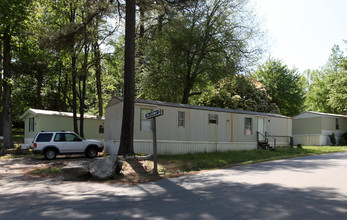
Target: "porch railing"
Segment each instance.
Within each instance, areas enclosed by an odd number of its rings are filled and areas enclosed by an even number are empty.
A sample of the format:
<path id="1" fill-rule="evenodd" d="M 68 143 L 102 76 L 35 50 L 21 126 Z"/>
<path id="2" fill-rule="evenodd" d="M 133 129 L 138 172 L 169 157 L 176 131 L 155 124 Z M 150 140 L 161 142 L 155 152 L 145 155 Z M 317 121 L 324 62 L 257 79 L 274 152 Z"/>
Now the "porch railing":
<path id="1" fill-rule="evenodd" d="M 265 146 L 263 145 L 269 146 L 268 143 L 268 138 L 258 131 L 257 132 L 257 149 L 264 148 L 263 146 Z M 264 141 L 262 141 L 261 142 L 260 137 L 263 137 Z"/>
<path id="2" fill-rule="evenodd" d="M 277 139 L 275 138 L 289 138 L 289 143 L 290 147 L 293 147 L 294 146 L 293 141 L 293 137 L 291 136 L 275 135 L 271 135 L 269 132 L 265 131 L 265 138 L 270 139 L 268 138 L 272 138 L 274 141 L 274 148 L 276 148 L 276 143 Z"/>

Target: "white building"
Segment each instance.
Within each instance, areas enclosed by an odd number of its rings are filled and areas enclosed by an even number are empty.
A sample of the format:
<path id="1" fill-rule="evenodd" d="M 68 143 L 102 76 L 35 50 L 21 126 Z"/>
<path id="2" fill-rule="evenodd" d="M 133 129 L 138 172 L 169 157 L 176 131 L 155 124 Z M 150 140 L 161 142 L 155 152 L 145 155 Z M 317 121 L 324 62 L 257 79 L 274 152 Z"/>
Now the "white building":
<path id="1" fill-rule="evenodd" d="M 134 150 L 138 153 L 152 153 L 152 141 L 151 120 L 145 118 L 145 114 L 155 109 L 164 109 L 164 115 L 156 118 L 157 126 L 158 154 L 180 154 L 204 152 L 239 150 L 253 149 L 257 148 L 257 138 L 262 139 L 262 135 L 257 136 L 257 131 L 265 136 L 265 131 L 269 139 L 271 145 L 276 137 L 277 146 L 289 146 L 292 133 L 292 118 L 276 114 L 252 112 L 218 108 L 197 106 L 156 101 L 136 100 L 135 105 L 134 134 Z M 115 97 L 111 99 L 105 111 L 105 152 L 112 154 L 117 154 L 120 140 L 122 119 L 123 103 L 123 98 Z"/>
<path id="2" fill-rule="evenodd" d="M 347 115 L 333 114 L 307 111 L 293 117 L 293 130 L 294 144 L 298 144 L 316 146 L 331 145 L 329 137 L 334 132 L 337 141 L 343 133 L 347 132 Z"/>
<path id="3" fill-rule="evenodd" d="M 32 109 L 28 109 L 20 118 L 25 121 L 24 134 L 24 138 L 25 144 L 30 144 L 37 133 L 41 131 L 59 131 L 63 130 L 68 131 L 73 131 L 73 113 L 67 112 L 50 111 L 46 110 Z M 101 140 L 103 141 L 104 137 L 104 118 L 84 114 L 84 137 L 87 138 Z"/>

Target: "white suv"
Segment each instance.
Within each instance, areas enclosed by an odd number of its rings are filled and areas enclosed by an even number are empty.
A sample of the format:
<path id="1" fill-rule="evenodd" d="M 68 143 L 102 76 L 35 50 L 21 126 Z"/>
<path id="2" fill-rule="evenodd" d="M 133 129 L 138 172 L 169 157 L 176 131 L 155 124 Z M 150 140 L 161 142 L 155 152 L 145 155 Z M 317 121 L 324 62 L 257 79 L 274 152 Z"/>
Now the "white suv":
<path id="1" fill-rule="evenodd" d="M 62 132 L 39 132 L 35 137 L 33 141 L 33 153 L 38 154 L 44 154 L 45 158 L 50 160 L 55 158 L 59 154 L 69 154 L 82 153 L 89 157 L 93 158 L 97 156 L 97 154 L 103 150 L 103 146 L 101 142 L 96 140 L 86 140 L 77 135 L 76 133 L 72 132 L 60 131 Z"/>

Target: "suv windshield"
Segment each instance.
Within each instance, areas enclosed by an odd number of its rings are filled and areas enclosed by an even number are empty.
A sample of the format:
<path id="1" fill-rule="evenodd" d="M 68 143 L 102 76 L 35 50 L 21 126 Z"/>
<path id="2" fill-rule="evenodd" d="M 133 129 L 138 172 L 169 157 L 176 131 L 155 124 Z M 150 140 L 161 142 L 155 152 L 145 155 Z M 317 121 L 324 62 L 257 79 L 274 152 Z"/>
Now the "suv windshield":
<path id="1" fill-rule="evenodd" d="M 51 139 L 53 135 L 53 133 L 43 133 L 39 134 L 36 140 L 36 142 L 49 142 Z"/>

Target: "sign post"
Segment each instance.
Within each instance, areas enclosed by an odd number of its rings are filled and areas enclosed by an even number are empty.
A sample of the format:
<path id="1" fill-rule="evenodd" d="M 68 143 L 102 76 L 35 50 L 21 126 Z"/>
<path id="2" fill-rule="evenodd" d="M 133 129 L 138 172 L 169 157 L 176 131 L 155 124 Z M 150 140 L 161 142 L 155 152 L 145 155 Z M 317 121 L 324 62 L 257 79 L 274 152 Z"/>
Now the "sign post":
<path id="1" fill-rule="evenodd" d="M 157 161 L 157 145 L 156 128 L 156 117 L 155 117 L 153 118 L 152 119 L 152 124 L 153 140 L 153 159 L 154 165 L 153 170 L 153 174 L 158 174 Z"/>
<path id="2" fill-rule="evenodd" d="M 160 116 L 164 114 L 164 112 L 162 109 L 158 109 L 156 110 L 155 110 L 145 114 L 146 119 L 152 119 L 152 124 L 153 142 L 153 161 L 154 163 L 153 174 L 158 174 L 157 161 L 157 145 L 156 128 L 156 117 Z"/>

